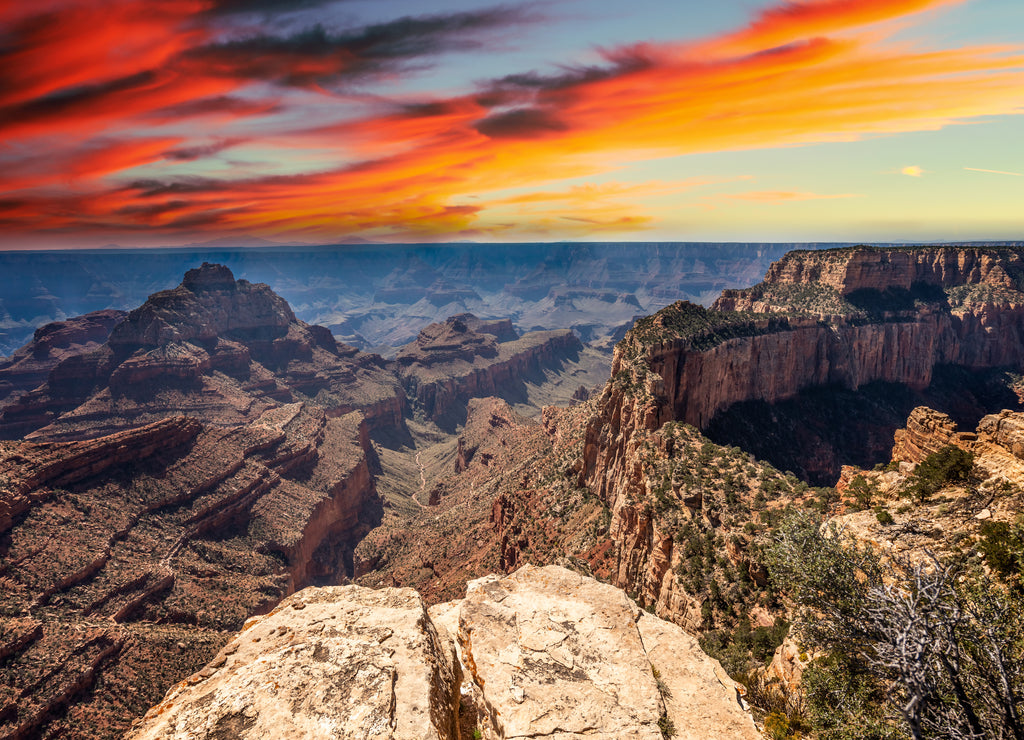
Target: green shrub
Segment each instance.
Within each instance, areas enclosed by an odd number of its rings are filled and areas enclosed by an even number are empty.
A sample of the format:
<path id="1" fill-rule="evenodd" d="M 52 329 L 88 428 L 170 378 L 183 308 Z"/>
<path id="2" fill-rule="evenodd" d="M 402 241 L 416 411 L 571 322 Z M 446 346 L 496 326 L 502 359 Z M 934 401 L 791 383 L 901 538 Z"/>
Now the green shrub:
<path id="1" fill-rule="evenodd" d="M 847 490 L 854 500 L 851 508 L 858 511 L 870 508 L 873 502 L 872 499 L 877 493 L 877 487 L 873 484 L 869 483 L 863 475 L 856 475 L 850 482 Z"/>
<path id="2" fill-rule="evenodd" d="M 923 502 L 941 488 L 950 483 L 966 482 L 970 479 L 974 465 L 974 454 L 953 445 L 948 445 L 929 455 L 918 465 L 915 471 L 911 492 L 918 501 Z"/>
<path id="3" fill-rule="evenodd" d="M 978 548 L 984 556 L 986 563 L 997 573 L 1020 589 L 1024 572 L 1024 525 L 1019 517 L 1015 523 L 986 521 L 980 528 L 981 537 L 978 543 Z"/>
<path id="4" fill-rule="evenodd" d="M 818 713 L 819 739 L 894 738 L 912 734 L 915 740 L 1024 737 L 1019 717 L 1024 687 L 1024 622 L 1020 621 L 1024 598 L 967 561 L 948 565 L 934 556 L 916 564 L 892 555 L 884 563 L 873 547 L 860 545 L 836 526 L 822 527 L 821 522 L 804 514 L 794 516 L 780 527 L 767 557 L 774 586 L 788 594 L 800 607 L 798 633 L 803 643 L 826 652 L 835 664 L 824 664 L 819 688 L 805 671 L 809 710 L 813 722 L 815 701 L 822 711 Z M 901 717 L 902 722 L 893 725 L 885 716 Z"/>

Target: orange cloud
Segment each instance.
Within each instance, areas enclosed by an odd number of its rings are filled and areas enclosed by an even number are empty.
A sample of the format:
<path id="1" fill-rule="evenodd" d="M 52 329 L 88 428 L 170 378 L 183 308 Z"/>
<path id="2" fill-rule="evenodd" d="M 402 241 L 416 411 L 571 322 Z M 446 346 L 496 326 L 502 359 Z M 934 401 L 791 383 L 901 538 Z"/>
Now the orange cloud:
<path id="1" fill-rule="evenodd" d="M 30 143 L 66 134 L 81 142 L 79 155 L 66 170 L 83 178 L 104 178 L 102 187 L 59 194 L 36 192 L 29 173 L 2 183 L 0 220 L 8 232 L 44 228 L 60 234 L 78 229 L 124 231 L 155 229 L 170 235 L 212 230 L 294 235 L 334 241 L 353 235 L 387 238 L 443 239 L 453 234 L 556 230 L 571 221 L 577 229 L 635 229 L 652 223 L 641 205 L 651 186 L 588 186 L 560 190 L 552 183 L 612 172 L 625 162 L 696 153 L 856 140 L 869 135 L 932 130 L 982 117 L 1022 113 L 1019 90 L 1024 89 L 1024 49 L 998 46 L 923 49 L 890 40 L 896 23 L 907 23 L 915 13 L 951 5 L 957 0 L 825 0 L 782 3 L 761 13 L 743 30 L 693 43 L 635 45 L 606 51 L 601 66 L 565 69 L 557 75 L 512 75 L 480 86 L 472 92 L 402 105 L 353 119 L 351 100 L 318 94 L 321 79 L 358 69 L 367 74 L 393 63 L 387 45 L 358 65 L 335 55 L 309 61 L 295 35 L 234 47 L 220 45 L 206 19 L 215 3 L 183 0 L 157 4 L 120 0 L 103 30 L 93 37 L 83 29 L 99 22 L 97 6 L 74 2 L 67 14 L 45 22 L 27 14 L 15 23 L 26 42 L 14 60 L 19 71 L 0 95 L 0 135 Z M 225 149 L 208 143 L 244 138 L 268 157 L 316 153 L 316 170 L 285 177 L 199 177 L 194 166 Z M 781 202 L 850 196 L 761 190 L 728 197 L 755 202 Z M 296 128 L 291 122 L 315 96 L 317 116 L 336 109 L 335 122 Z M 185 133 L 191 116 L 215 114 L 199 138 Z M 167 126 L 168 136 L 126 136 L 143 124 Z M 342 36 L 322 34 L 313 40 L 325 50 L 343 44 Z M 142 165 L 150 171 L 114 182 L 116 173 Z M 93 138 L 130 141 L 104 152 Z M 259 50 L 268 56 L 248 61 L 238 51 Z M 667 183 L 663 193 L 686 185 Z M 511 196 L 515 188 L 535 190 Z"/>

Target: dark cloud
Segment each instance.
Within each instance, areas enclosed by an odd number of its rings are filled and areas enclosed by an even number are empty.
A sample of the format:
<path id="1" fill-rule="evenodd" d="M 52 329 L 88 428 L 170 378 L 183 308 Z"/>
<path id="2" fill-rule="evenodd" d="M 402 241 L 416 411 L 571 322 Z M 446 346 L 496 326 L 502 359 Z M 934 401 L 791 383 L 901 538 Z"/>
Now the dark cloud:
<path id="1" fill-rule="evenodd" d="M 568 127 L 547 111 L 535 108 L 513 110 L 493 115 L 478 122 L 475 127 L 478 132 L 492 138 L 503 138 L 530 139 L 541 138 L 552 134 L 566 131 Z"/>
<path id="2" fill-rule="evenodd" d="M 537 15 L 522 8 L 500 6 L 486 10 L 424 17 L 407 17 L 350 31 L 333 32 L 319 25 L 288 35 L 265 34 L 198 47 L 183 54 L 181 60 L 187 66 L 194 65 L 201 74 L 267 81 L 286 86 L 307 87 L 355 82 L 408 68 L 411 63 L 422 63 L 424 58 L 447 52 L 482 48 L 483 42 L 477 37 L 479 33 L 537 20 Z"/>
<path id="3" fill-rule="evenodd" d="M 138 197 L 146 198 L 173 195 L 191 194 L 216 192 L 224 189 L 224 184 L 215 179 L 199 177 L 185 177 L 174 180 L 166 181 L 153 179 L 137 180 L 128 184 L 124 189 L 130 191 L 137 191 Z"/>
<path id="4" fill-rule="evenodd" d="M 461 111 L 463 106 L 459 101 L 454 100 L 446 101 L 433 101 L 418 103 L 413 103 L 405 104 L 400 107 L 400 114 L 406 117 L 413 118 L 428 118 L 445 116 L 455 114 Z"/>
<path id="5" fill-rule="evenodd" d="M 336 4 L 347 0 L 214 0 L 207 12 L 211 15 L 260 14 L 270 15 L 287 13 Z"/>
<path id="6" fill-rule="evenodd" d="M 494 80 L 488 87 L 489 92 L 509 92 L 517 89 L 540 92 L 565 90 L 651 68 L 657 63 L 649 57 L 641 46 L 608 52 L 604 55 L 609 64 L 605 66 L 564 67 L 559 74 L 543 75 L 536 72 L 530 72 L 510 75 Z"/>
<path id="7" fill-rule="evenodd" d="M 163 156 L 167 159 L 175 161 L 193 161 L 217 155 L 221 152 L 245 142 L 243 139 L 229 139 L 219 141 L 211 144 L 199 146 L 185 147 L 166 151 Z"/>
<path id="8" fill-rule="evenodd" d="M 114 213 L 118 215 L 141 217 L 148 219 L 165 216 L 168 213 L 178 211 L 189 206 L 190 202 L 178 200 L 155 204 L 142 204 L 126 206 L 116 210 Z"/>
<path id="9" fill-rule="evenodd" d="M 0 200 L 0 211 L 5 211 L 20 210 L 33 202 L 25 199 L 18 199 L 4 198 Z"/>
<path id="10" fill-rule="evenodd" d="M 0 109 L 0 126 L 31 121 L 58 116 L 70 116 L 80 111 L 87 111 L 115 97 L 148 87 L 157 79 L 155 72 L 145 71 L 98 84 L 74 86 L 27 102 Z"/>
<path id="11" fill-rule="evenodd" d="M 177 120 L 178 119 L 211 115 L 257 115 L 261 114 L 270 115 L 281 111 L 281 107 L 273 102 L 257 101 L 231 96 L 215 96 L 188 101 L 159 108 L 144 115 L 147 118 Z"/>

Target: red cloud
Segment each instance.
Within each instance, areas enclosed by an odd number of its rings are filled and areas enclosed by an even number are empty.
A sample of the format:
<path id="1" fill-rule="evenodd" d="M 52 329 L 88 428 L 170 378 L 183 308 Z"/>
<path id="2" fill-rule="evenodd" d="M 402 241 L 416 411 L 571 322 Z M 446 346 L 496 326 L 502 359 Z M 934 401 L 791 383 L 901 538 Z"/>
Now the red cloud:
<path id="1" fill-rule="evenodd" d="M 417 56 L 469 43 L 465 34 L 479 30 L 470 14 L 411 25 L 429 36 L 408 48 L 400 43 L 399 22 L 345 34 L 314 33 L 305 47 L 299 34 L 277 38 L 264 31 L 234 45 L 223 40 L 225 18 L 245 5 L 234 0 L 121 1 L 113 4 L 67 2 L 56 13 L 7 17 L 18 41 L 0 62 L 14 72 L 0 90 L 0 135 L 24 149 L 69 139 L 60 172 L 90 182 L 54 195 L 54 166 L 1 152 L 0 222 L 8 233 L 33 230 L 155 230 L 168 235 L 212 229 L 291 234 L 330 240 L 356 234 L 389 238 L 442 238 L 458 232 L 495 233 L 512 227 L 499 212 L 513 201 L 487 194 L 609 171 L 626 159 L 855 139 L 869 134 L 930 130 L 977 117 L 1020 113 L 1019 89 L 1024 89 L 1024 54 L 1021 49 L 978 47 L 922 50 L 886 41 L 894 23 L 954 0 L 831 0 L 782 3 L 761 13 L 744 29 L 696 43 L 629 46 L 607 51 L 600 66 L 566 69 L 554 76 L 513 74 L 469 93 L 413 104 L 353 120 L 351 99 L 317 94 L 323 81 L 402 68 Z M 290 163 L 309 161 L 306 173 L 287 176 L 230 176 L 217 169 L 194 169 L 236 143 Z M 650 221 L 643 213 L 619 213 L 603 218 L 595 211 L 576 215 L 595 228 L 636 228 Z M 538 231 L 575 216 L 557 199 L 524 214 Z M 294 122 L 313 99 L 318 116 L 336 109 L 336 123 L 295 128 Z M 118 172 L 149 164 L 147 175 L 112 181 Z M 137 133 L 155 124 L 167 135 Z M 258 0 L 262 8 L 283 6 L 278 0 Z M 197 115 L 208 125 L 201 131 L 193 127 Z M 501 25 L 501 13 L 482 26 Z"/>

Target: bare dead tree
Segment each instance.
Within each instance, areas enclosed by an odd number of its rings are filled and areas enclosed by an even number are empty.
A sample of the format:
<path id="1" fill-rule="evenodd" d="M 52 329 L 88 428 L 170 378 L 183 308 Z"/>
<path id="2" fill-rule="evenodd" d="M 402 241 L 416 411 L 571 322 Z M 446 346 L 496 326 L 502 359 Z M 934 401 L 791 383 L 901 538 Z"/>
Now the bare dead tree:
<path id="1" fill-rule="evenodd" d="M 803 608 L 800 635 L 816 647 L 858 657 L 876 677 L 888 684 L 890 701 L 914 739 L 947 738 L 951 740 L 1024 740 L 1020 711 L 1024 689 L 1024 601 L 981 569 L 945 563 L 932 554 L 917 565 L 896 557 L 883 563 L 875 551 L 858 545 L 842 531 L 801 516 L 780 527 L 769 558 L 773 578 Z"/>

